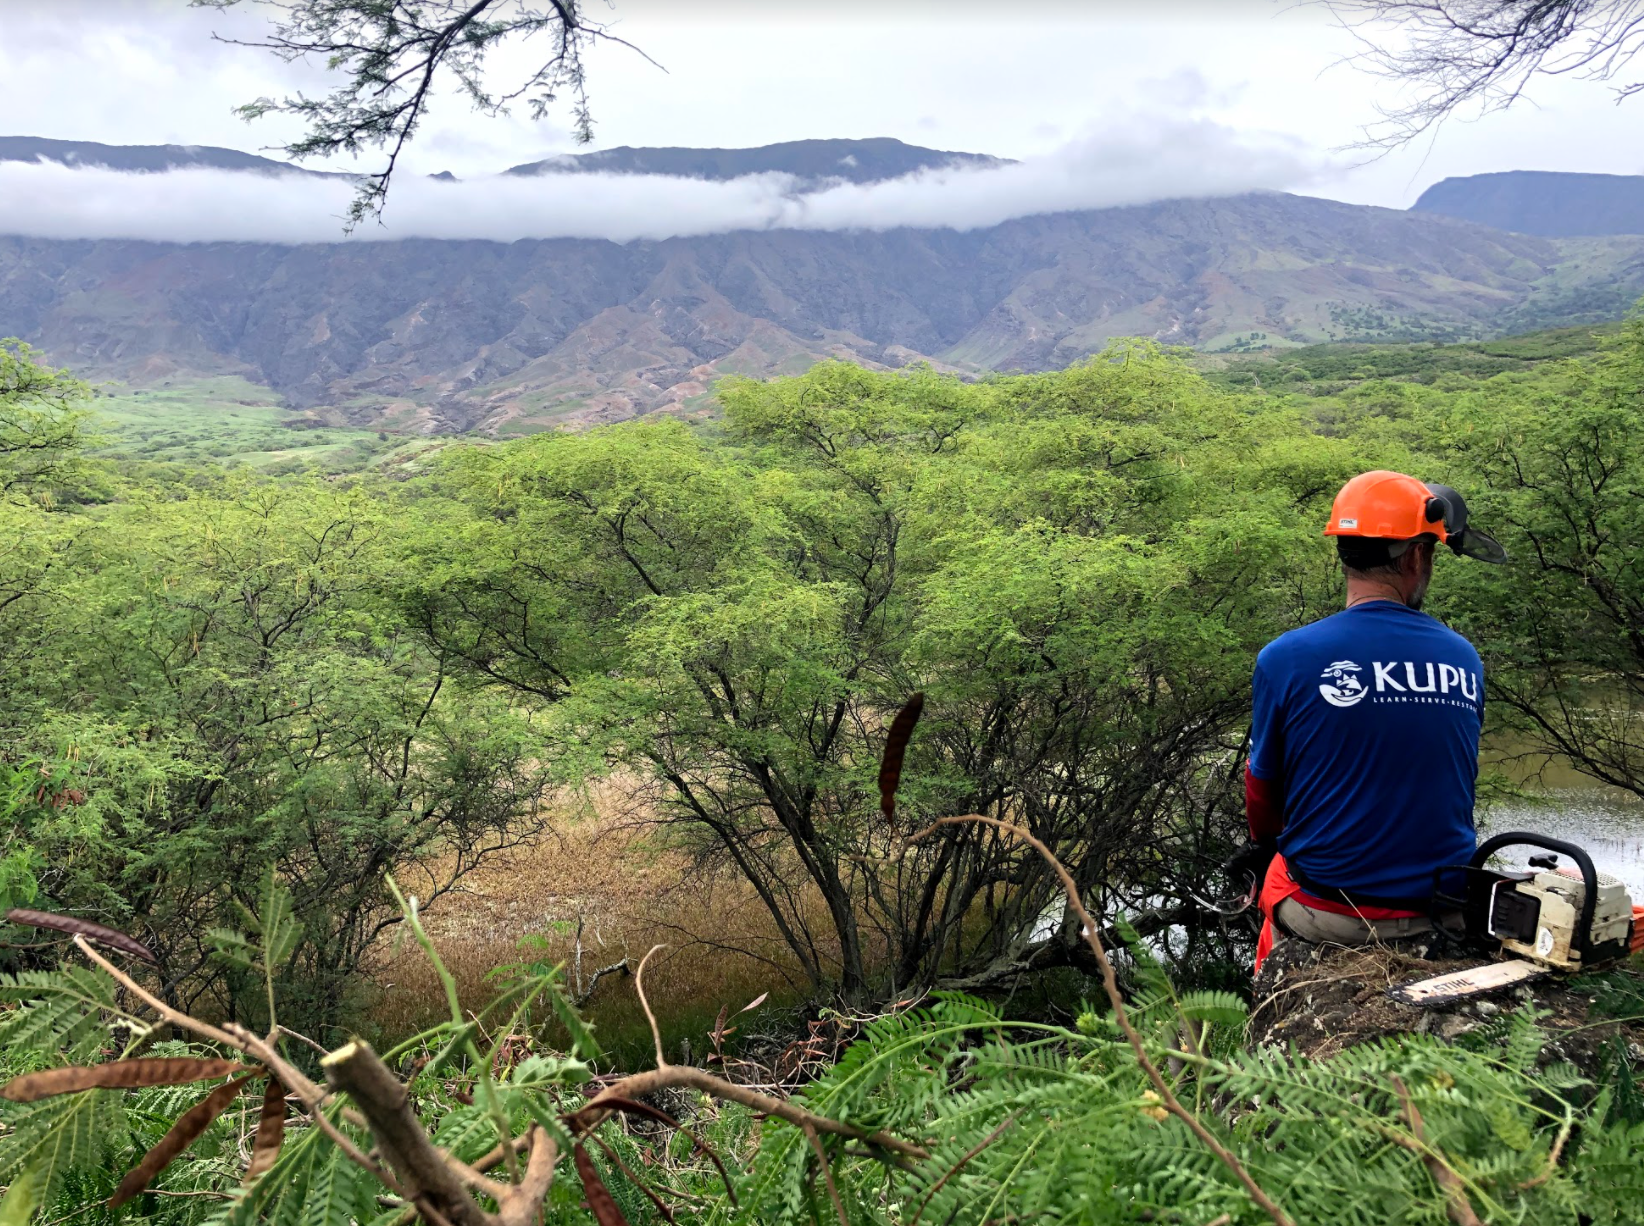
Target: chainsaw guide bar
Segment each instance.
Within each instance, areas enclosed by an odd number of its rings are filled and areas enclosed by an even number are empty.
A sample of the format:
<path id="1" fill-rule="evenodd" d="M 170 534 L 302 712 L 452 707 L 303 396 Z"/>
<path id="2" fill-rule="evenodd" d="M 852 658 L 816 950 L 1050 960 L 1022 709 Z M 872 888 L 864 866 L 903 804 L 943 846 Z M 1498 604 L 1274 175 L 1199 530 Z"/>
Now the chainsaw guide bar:
<path id="1" fill-rule="evenodd" d="M 1387 994 L 1396 1001 L 1419 1008 L 1428 1008 L 1488 995 L 1505 989 L 1541 979 L 1553 973 L 1549 967 L 1521 959 L 1516 959 L 1468 968 L 1390 988 Z"/>

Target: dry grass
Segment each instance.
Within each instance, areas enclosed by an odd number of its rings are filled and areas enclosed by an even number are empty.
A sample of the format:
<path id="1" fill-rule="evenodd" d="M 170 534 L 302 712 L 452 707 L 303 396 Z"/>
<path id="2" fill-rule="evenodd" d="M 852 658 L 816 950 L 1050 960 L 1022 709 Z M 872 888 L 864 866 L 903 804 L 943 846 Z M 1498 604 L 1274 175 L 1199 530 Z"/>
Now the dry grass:
<path id="1" fill-rule="evenodd" d="M 685 1039 L 699 1057 L 722 1004 L 733 1012 L 766 991 L 771 1001 L 745 1022 L 749 1028 L 804 997 L 803 979 L 764 908 L 748 885 L 729 874 L 703 872 L 678 850 L 670 850 L 631 796 L 614 787 L 593 796 L 590 806 L 563 804 L 553 834 L 468 876 L 463 892 L 441 899 L 423 915 L 430 935 L 457 982 L 465 1008 L 477 1008 L 495 992 L 489 977 L 498 967 L 532 960 L 563 964 L 566 984 L 580 994 L 597 969 L 630 957 L 634 965 L 654 943 L 668 945 L 647 966 L 646 983 L 672 1056 Z M 381 948 L 373 978 L 385 989 L 371 1017 L 385 1035 L 407 1035 L 447 1015 L 439 979 L 418 950 L 396 932 Z M 613 973 L 602 979 L 583 1009 L 620 1065 L 642 1061 L 651 1043 L 629 978 Z"/>

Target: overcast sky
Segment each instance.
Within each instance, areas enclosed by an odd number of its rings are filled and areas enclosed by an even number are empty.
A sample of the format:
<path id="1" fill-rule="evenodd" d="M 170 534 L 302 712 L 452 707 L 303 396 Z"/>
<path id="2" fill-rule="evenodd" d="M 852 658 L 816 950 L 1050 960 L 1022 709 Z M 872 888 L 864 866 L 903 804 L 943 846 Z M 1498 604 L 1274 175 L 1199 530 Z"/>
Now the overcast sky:
<path id="1" fill-rule="evenodd" d="M 1323 6 L 1263 0 L 1019 0 L 1007 5 L 951 0 L 832 0 L 826 3 L 739 0 L 591 0 L 590 12 L 606 7 L 615 30 L 662 64 L 661 70 L 619 46 L 600 46 L 589 60 L 598 149 L 620 145 L 747 146 L 809 137 L 886 135 L 933 147 L 1004 155 L 1052 167 L 1011 181 L 1012 200 L 1043 191 L 1067 193 L 1070 174 L 1093 185 L 1092 205 L 1195 190 L 1195 167 L 1204 167 L 1206 191 L 1277 187 L 1359 203 L 1404 207 L 1439 177 L 1520 168 L 1641 173 L 1636 132 L 1644 99 L 1618 108 L 1604 85 L 1556 79 L 1536 86 L 1533 104 L 1473 122 L 1451 122 L 1430 142 L 1375 161 L 1343 150 L 1391 96 L 1387 84 L 1341 62 L 1356 46 Z M 231 107 L 261 95 L 325 89 L 320 66 L 284 65 L 265 52 L 214 43 L 212 32 L 246 36 L 266 19 L 252 3 L 226 13 L 191 9 L 181 0 L 0 0 L 0 133 L 108 142 L 211 144 L 254 150 L 291 138 L 299 129 L 277 117 L 246 125 Z M 562 113 L 542 123 L 479 116 L 451 94 L 439 100 L 408 160 L 408 170 L 473 176 L 574 148 Z M 13 181 L 0 197 L 0 228 L 18 201 Z M 854 197 L 840 224 L 860 224 L 860 211 L 877 205 Z M 957 212 L 984 218 L 1002 207 L 997 200 Z M 523 66 L 530 49 L 521 46 L 498 61 Z"/>

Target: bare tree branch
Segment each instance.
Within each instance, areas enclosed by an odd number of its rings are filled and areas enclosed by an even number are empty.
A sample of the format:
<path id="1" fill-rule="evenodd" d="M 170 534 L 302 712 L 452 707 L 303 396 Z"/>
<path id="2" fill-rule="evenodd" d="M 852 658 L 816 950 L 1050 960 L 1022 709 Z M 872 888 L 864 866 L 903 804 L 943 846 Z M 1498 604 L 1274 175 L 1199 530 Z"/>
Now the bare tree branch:
<path id="1" fill-rule="evenodd" d="M 1644 3 L 1639 0 L 1320 0 L 1358 40 L 1361 50 L 1346 61 L 1380 77 L 1415 89 L 1413 100 L 1379 109 L 1380 121 L 1366 128 L 1361 148 L 1390 149 L 1406 144 L 1460 112 L 1484 114 L 1508 109 L 1523 99 L 1537 76 L 1569 76 L 1601 82 L 1615 81 L 1644 45 Z M 1618 102 L 1644 89 L 1643 80 L 1615 85 Z"/>

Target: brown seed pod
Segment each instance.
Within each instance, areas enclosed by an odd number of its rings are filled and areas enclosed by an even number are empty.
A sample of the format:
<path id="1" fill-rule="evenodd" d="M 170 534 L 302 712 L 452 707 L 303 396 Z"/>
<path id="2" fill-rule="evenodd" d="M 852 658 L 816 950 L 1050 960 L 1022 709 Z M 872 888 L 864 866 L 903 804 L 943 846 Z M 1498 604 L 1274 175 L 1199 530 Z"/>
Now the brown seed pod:
<path id="1" fill-rule="evenodd" d="M 287 1112 L 286 1089 L 271 1073 L 268 1080 L 254 1138 L 251 1158 L 243 1181 L 249 1185 L 270 1168 L 276 1161 L 283 1142 L 285 1121 Z"/>
<path id="2" fill-rule="evenodd" d="M 98 1088 L 121 1089 L 185 1084 L 251 1071 L 252 1067 L 231 1060 L 177 1057 L 173 1058 L 136 1058 L 92 1066 L 69 1066 L 18 1076 L 0 1087 L 0 1097 L 15 1102 L 28 1102 L 63 1094 Z"/>
<path id="3" fill-rule="evenodd" d="M 106 926 L 78 918 L 14 907 L 6 913 L 6 920 L 13 924 L 47 929 L 84 937 L 88 940 L 125 953 L 151 963 L 158 961 L 153 953 L 132 937 Z"/>
<path id="4" fill-rule="evenodd" d="M 628 1222 L 600 1177 L 584 1145 L 579 1142 L 574 1148 L 573 1155 L 575 1167 L 582 1184 L 589 1208 L 600 1226 L 629 1226 Z"/>
<path id="5" fill-rule="evenodd" d="M 216 1088 L 182 1115 L 160 1141 L 146 1153 L 138 1165 L 127 1173 L 108 1202 L 109 1208 L 118 1208 L 140 1193 L 185 1149 L 196 1140 L 255 1077 L 247 1076 L 224 1084 Z"/>
<path id="6" fill-rule="evenodd" d="M 900 784 L 905 752 L 924 705 L 923 692 L 914 692 L 892 722 L 888 733 L 879 776 L 882 812 L 887 819 L 894 818 L 896 793 Z"/>

